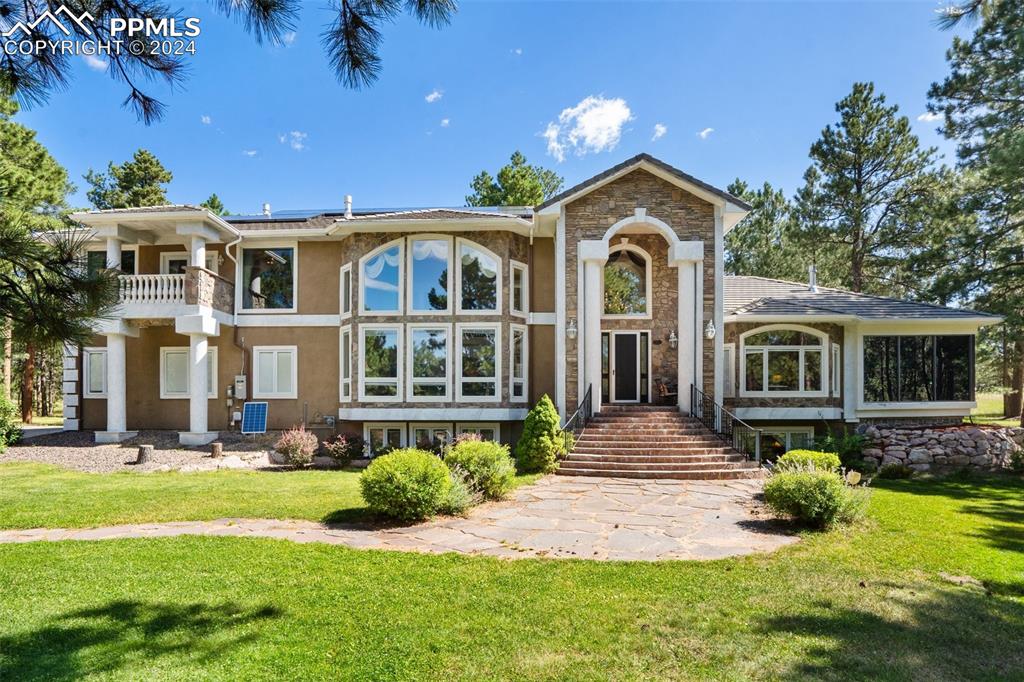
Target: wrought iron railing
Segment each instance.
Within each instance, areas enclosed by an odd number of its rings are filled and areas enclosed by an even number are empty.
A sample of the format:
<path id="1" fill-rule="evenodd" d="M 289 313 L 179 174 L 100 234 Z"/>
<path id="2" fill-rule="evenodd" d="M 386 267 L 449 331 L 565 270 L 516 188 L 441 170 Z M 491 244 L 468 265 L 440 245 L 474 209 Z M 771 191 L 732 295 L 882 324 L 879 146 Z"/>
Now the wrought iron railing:
<path id="1" fill-rule="evenodd" d="M 761 441 L 762 431 L 745 423 L 695 386 L 690 385 L 690 416 L 697 419 L 706 427 L 737 451 L 753 459 L 759 464 L 761 460 Z"/>
<path id="2" fill-rule="evenodd" d="M 571 452 L 579 435 L 593 416 L 592 407 L 592 387 L 588 386 L 587 390 L 572 416 L 568 418 L 562 428 L 563 444 L 563 451 L 567 454 Z"/>

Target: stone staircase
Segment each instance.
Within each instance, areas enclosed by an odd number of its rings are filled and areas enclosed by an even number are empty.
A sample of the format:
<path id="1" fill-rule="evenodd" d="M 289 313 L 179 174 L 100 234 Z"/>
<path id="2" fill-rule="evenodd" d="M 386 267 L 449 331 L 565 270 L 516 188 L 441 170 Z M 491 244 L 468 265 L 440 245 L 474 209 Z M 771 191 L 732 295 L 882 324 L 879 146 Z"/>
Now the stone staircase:
<path id="1" fill-rule="evenodd" d="M 557 472 L 561 475 L 616 477 L 650 479 L 683 479 L 694 480 L 760 478 L 763 473 L 758 465 L 730 447 L 697 420 L 681 414 L 676 407 L 605 405 L 599 414 L 594 416 L 577 439 L 575 448 L 561 463 Z"/>

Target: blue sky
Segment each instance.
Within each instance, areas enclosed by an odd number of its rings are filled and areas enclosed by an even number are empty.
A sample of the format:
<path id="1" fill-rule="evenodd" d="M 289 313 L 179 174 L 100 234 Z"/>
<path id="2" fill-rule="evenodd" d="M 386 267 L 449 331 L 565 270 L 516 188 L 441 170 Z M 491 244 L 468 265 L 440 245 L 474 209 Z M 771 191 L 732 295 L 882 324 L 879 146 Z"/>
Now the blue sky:
<path id="1" fill-rule="evenodd" d="M 345 193 L 353 194 L 356 207 L 462 205 L 472 176 L 482 169 L 496 170 L 518 148 L 533 162 L 553 167 L 571 185 L 643 150 L 722 188 L 737 176 L 757 185 L 767 179 L 792 194 L 808 164 L 807 151 L 823 127 L 835 119 L 834 106 L 856 80 L 870 80 L 908 115 L 924 143 L 938 146 L 952 161 L 952 147 L 935 132 L 937 122 L 922 121 L 929 84 L 947 73 L 944 54 L 953 36 L 933 26 L 936 3 L 586 3 L 464 2 L 450 27 L 433 31 L 407 18 L 385 28 L 382 78 L 371 88 L 355 92 L 339 85 L 327 68 L 318 37 L 331 15 L 321 0 L 307 3 L 290 45 L 257 45 L 242 27 L 213 13 L 209 3 L 185 3 L 183 13 L 203 19 L 189 80 L 173 93 L 158 83 L 149 89 L 169 106 L 165 119 L 147 128 L 119 104 L 127 91 L 81 60 L 69 89 L 21 116 L 80 185 L 74 203 L 86 205 L 84 171 L 127 159 L 138 146 L 150 149 L 175 173 L 168 195 L 175 203 L 198 202 L 216 191 L 233 213 L 254 213 L 265 200 L 275 209 L 341 207 Z M 554 148 L 543 133 L 557 131 Z"/>

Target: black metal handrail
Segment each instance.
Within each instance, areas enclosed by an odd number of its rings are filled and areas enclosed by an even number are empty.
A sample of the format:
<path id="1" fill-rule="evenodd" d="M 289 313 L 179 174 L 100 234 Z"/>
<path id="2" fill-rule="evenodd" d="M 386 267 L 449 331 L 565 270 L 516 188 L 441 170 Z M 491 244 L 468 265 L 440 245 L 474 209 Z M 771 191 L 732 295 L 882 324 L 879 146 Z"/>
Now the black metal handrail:
<path id="1" fill-rule="evenodd" d="M 752 427 L 741 420 L 694 385 L 690 385 L 690 416 L 697 419 L 717 436 L 729 444 L 734 449 L 760 463 L 761 459 L 761 440 L 762 430 Z"/>
<path id="2" fill-rule="evenodd" d="M 588 386 L 587 390 L 572 416 L 568 418 L 562 427 L 563 447 L 565 454 L 569 454 L 574 447 L 577 435 L 582 432 L 586 425 L 591 419 L 593 414 L 592 407 L 592 387 Z"/>

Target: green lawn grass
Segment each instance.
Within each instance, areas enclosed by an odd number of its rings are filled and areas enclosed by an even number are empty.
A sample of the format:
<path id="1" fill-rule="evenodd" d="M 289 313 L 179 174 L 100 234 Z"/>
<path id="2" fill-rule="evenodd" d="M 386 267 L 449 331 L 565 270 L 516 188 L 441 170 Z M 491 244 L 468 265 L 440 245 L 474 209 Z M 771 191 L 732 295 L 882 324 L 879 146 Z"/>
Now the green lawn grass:
<path id="1" fill-rule="evenodd" d="M 972 418 L 976 423 L 1000 426 L 1020 426 L 1020 417 L 1005 418 L 1003 412 L 1003 395 L 996 393 L 978 393 L 976 397 L 977 406 L 972 412 Z"/>
<path id="2" fill-rule="evenodd" d="M 0 679 L 327 679 L 499 679 L 708 679 L 1024 679 L 1024 480 L 1007 477 L 877 482 L 863 527 L 815 535 L 774 554 L 712 562 L 616 563 L 556 560 L 503 561 L 452 555 L 429 556 L 260 539 L 179 537 L 166 539 L 0 545 Z M 325 509 L 344 505 L 326 501 L 324 489 L 346 476 L 294 476 L 263 475 L 295 494 L 304 478 L 311 502 L 247 501 L 248 509 Z M 242 500 L 237 477 L 220 472 L 202 492 L 212 495 L 218 478 L 229 495 Z M 60 499 L 61 505 L 94 504 L 76 482 L 67 484 L 81 493 Z M 181 497 L 183 519 L 209 503 Z M 159 484 L 181 486 L 176 477 L 153 477 Z"/>

